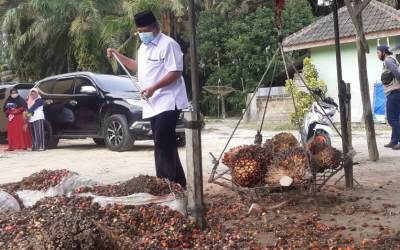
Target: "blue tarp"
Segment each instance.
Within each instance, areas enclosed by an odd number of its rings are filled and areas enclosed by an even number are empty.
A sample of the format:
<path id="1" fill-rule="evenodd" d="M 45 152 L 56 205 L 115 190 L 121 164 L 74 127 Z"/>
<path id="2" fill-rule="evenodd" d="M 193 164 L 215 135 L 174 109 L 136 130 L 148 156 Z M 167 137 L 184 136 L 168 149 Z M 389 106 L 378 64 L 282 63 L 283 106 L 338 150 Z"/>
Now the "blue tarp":
<path id="1" fill-rule="evenodd" d="M 375 119 L 379 121 L 380 120 L 385 116 L 386 112 L 386 97 L 385 97 L 383 85 L 380 83 L 375 83 L 374 88 L 374 105 L 373 109 L 374 111 L 374 115 Z"/>

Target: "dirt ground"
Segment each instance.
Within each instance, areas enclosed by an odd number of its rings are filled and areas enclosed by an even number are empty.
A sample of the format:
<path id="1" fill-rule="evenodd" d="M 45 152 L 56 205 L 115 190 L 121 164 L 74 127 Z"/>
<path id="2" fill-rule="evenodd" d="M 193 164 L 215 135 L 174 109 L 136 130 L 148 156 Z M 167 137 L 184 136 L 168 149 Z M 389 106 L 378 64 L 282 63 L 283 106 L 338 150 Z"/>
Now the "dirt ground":
<path id="1" fill-rule="evenodd" d="M 43 169 L 59 169 L 63 168 L 77 172 L 87 177 L 95 179 L 106 184 L 127 180 L 133 176 L 137 176 L 141 174 L 155 175 L 153 155 L 153 143 L 150 141 L 137 141 L 133 150 L 128 152 L 113 152 L 103 147 L 96 146 L 90 138 L 86 140 L 61 140 L 57 149 L 50 150 L 43 152 L 27 152 L 23 151 L 11 152 L 5 151 L 5 146 L 0 147 L 0 164 L 2 172 L 0 176 L 0 183 L 6 183 L 20 180 L 23 177 Z M 204 176 L 207 177 L 211 171 L 211 159 L 209 152 L 218 155 L 221 151 L 227 140 L 232 130 L 233 124 L 237 120 L 228 120 L 224 122 L 216 121 L 208 123 L 202 134 L 203 162 Z M 252 144 L 254 140 L 255 131 L 248 129 L 240 129 L 228 147 L 243 144 Z M 186 167 L 185 148 L 180 148 L 180 155 L 183 166 Z M 271 136 L 278 132 L 266 131 L 264 136 Z"/>
<path id="2" fill-rule="evenodd" d="M 341 233 L 345 237 L 353 237 L 357 240 L 367 239 L 389 231 L 392 236 L 400 231 L 400 182 L 400 173 L 399 169 L 400 151 L 382 148 L 390 136 L 389 130 L 377 130 L 377 141 L 381 159 L 377 162 L 368 161 L 368 153 L 365 132 L 357 129 L 353 134 L 353 146 L 357 153 L 355 160 L 358 164 L 354 166 L 354 177 L 362 186 L 355 185 L 355 190 L 345 191 L 343 180 L 334 186 L 335 180 L 341 176 L 340 172 L 318 196 L 301 200 L 296 207 L 302 206 L 309 209 L 300 215 L 309 217 L 309 213 L 318 213 L 321 223 L 331 227 L 339 225 L 343 226 Z M 0 147 L 0 184 L 17 181 L 24 177 L 43 169 L 66 169 L 77 172 L 84 176 L 97 180 L 105 184 L 121 182 L 141 174 L 154 175 L 153 147 L 151 142 L 137 142 L 133 151 L 120 153 L 112 152 L 105 148 L 96 146 L 91 140 L 63 140 L 57 149 L 40 152 L 10 152 L 4 151 L 4 147 Z M 212 121 L 207 124 L 202 136 L 204 178 L 207 179 L 212 169 L 211 158 L 208 152 L 219 155 L 234 125 L 234 120 L 222 121 Z M 243 144 L 253 144 L 255 131 L 252 129 L 240 128 L 228 148 Z M 207 194 L 224 193 L 231 195 L 230 191 L 215 185 L 205 184 L 205 189 Z M 285 216 L 276 212 L 268 215 L 268 220 L 274 221 L 287 219 L 289 215 Z M 341 148 L 340 138 L 336 136 L 332 139 L 334 146 Z M 279 132 L 273 131 L 263 131 L 264 139 Z M 182 162 L 185 168 L 185 151 L 182 147 L 180 154 Z M 259 236 L 261 240 L 268 241 L 270 235 L 266 233 Z M 339 199 L 340 197 L 340 202 L 331 201 Z"/>

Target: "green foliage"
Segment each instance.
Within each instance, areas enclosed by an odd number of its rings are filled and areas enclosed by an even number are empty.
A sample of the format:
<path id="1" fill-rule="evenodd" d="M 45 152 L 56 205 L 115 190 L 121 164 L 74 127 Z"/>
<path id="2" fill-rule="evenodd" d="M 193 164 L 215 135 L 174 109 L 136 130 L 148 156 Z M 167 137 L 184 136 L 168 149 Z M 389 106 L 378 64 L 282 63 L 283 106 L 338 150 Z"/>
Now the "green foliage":
<path id="1" fill-rule="evenodd" d="M 7 41 L 5 48 L 6 53 L 2 50 L 2 57 L 7 59 L 5 63 L 13 65 L 17 70 L 18 76 L 24 81 L 34 81 L 50 75 L 80 70 L 106 73 L 112 70 L 110 63 L 105 56 L 106 47 L 120 48 L 122 52 L 131 56 L 135 55 L 137 44 L 137 39 L 126 39 L 133 34 L 135 29 L 132 18 L 135 13 L 142 10 L 153 10 L 159 17 L 166 13 L 174 13 L 178 16 L 183 14 L 184 7 L 180 0 L 70 0 L 66 1 L 56 0 L 26 0 L 21 2 L 14 8 L 9 9 L 3 17 L 2 30 L 6 35 Z"/>
<path id="2" fill-rule="evenodd" d="M 236 112 L 240 111 L 245 108 L 246 102 L 246 93 L 244 93 L 240 91 L 236 91 L 229 95 L 226 99 L 227 105 L 226 103 L 226 108 L 228 111 L 238 113 Z"/>
<path id="3" fill-rule="evenodd" d="M 9 82 L 17 80 L 17 77 L 14 71 L 8 66 L 10 65 L 4 64 L 0 64 L 0 84 L 4 82 Z"/>
<path id="4" fill-rule="evenodd" d="M 397 7 L 398 3 L 397 2 L 399 1 L 395 0 L 381 0 L 379 1 L 385 4 L 394 8 Z"/>
<path id="5" fill-rule="evenodd" d="M 229 115 L 234 115 L 236 114 L 240 111 L 245 107 L 246 103 L 246 94 L 240 91 L 236 91 L 231 94 L 225 98 L 226 107 L 225 107 Z M 219 110 L 220 115 L 222 111 L 221 103 L 222 102 L 218 101 L 217 96 L 213 95 L 203 90 L 202 94 L 201 103 L 202 107 L 201 111 L 206 111 L 208 115 L 217 115 L 218 113 L 218 108 Z"/>
<path id="6" fill-rule="evenodd" d="M 103 24 L 102 17 L 107 13 L 112 14 L 117 12 L 119 0 L 76 0 L 64 1 L 30 0 L 25 3 L 21 3 L 15 8 L 9 10 L 5 15 L 2 27 L 7 36 L 7 47 L 10 64 L 14 65 L 20 78 L 24 81 L 34 81 L 46 76 L 59 73 L 74 71 L 78 68 L 84 70 L 100 71 L 105 72 L 108 68 L 104 55 L 106 47 L 100 35 Z"/>
<path id="7" fill-rule="evenodd" d="M 13 8 L 9 9 L 3 17 L 2 29 L 7 35 L 7 45 L 1 53 L 3 57 L 2 63 L 6 63 L 17 69 L 17 73 L 22 81 L 34 81 L 50 75 L 80 70 L 87 70 L 97 72 L 112 72 L 112 65 L 104 56 L 106 47 L 114 47 L 134 58 L 139 39 L 133 35 L 136 29 L 132 21 L 133 14 L 143 10 L 152 10 L 164 25 L 171 21 L 170 16 L 184 17 L 186 8 L 184 0 L 25 0 L 18 1 L 0 0 Z M 226 98 L 227 112 L 240 112 L 244 107 L 246 94 L 253 91 L 277 47 L 278 33 L 275 27 L 275 11 L 269 0 L 245 15 L 239 15 L 243 1 L 233 0 L 223 0 L 221 1 L 196 1 L 196 6 L 203 6 L 207 9 L 200 13 L 198 25 L 199 51 L 203 85 L 216 85 L 219 81 L 222 85 L 233 86 L 237 91 Z M 283 33 L 287 35 L 311 23 L 314 19 L 307 0 L 287 0 L 284 12 L 285 25 Z M 217 107 L 215 96 L 204 95 L 201 101 L 202 108 L 209 114 L 216 114 Z M 282 62 L 278 62 L 278 73 L 283 71 Z M 272 77 L 271 71 L 267 77 L 268 82 Z"/>
<path id="8" fill-rule="evenodd" d="M 309 1 L 299 0 L 292 0 L 290 1 L 286 1 L 285 11 L 283 12 L 283 16 L 285 28 L 284 31 L 284 35 L 290 35 L 295 32 L 300 30 L 316 20 L 316 18 L 313 14 L 310 6 Z"/>
<path id="9" fill-rule="evenodd" d="M 199 53 L 202 76 L 205 85 L 217 85 L 219 80 L 222 85 L 231 86 L 241 93 L 238 96 L 245 98 L 247 92 L 252 92 L 259 81 L 274 53 L 278 46 L 278 31 L 275 26 L 275 14 L 274 7 L 267 4 L 259 6 L 254 12 L 243 15 L 221 15 L 221 8 L 228 10 L 232 8 L 232 3 L 240 4 L 239 1 L 225 1 L 225 5 L 217 4 L 215 8 L 205 10 L 200 13 L 197 31 L 199 42 Z M 289 0 L 283 13 L 285 21 L 283 33 L 287 35 L 294 32 L 311 23 L 314 19 L 311 8 L 306 0 Z M 238 101 L 238 97 L 234 98 L 227 98 L 227 111 L 234 112 L 240 112 L 245 106 L 245 100 Z M 214 99 L 206 95 L 201 101 L 202 109 L 206 111 L 210 114 L 215 115 L 215 109 L 210 108 L 216 104 Z M 277 72 L 284 72 L 283 64 L 280 57 L 278 57 Z M 270 81 L 272 77 L 272 69 L 266 77 L 266 81 Z"/>
<path id="10" fill-rule="evenodd" d="M 294 98 L 297 111 L 290 114 L 291 122 L 294 125 L 298 126 L 302 124 L 306 113 L 310 108 L 314 100 L 313 96 L 309 93 L 305 92 L 301 90 L 295 85 L 294 81 L 290 79 L 286 81 L 286 85 L 285 85 L 287 92 L 291 94 Z M 318 79 L 318 73 L 315 67 L 312 63 L 310 58 L 305 58 L 303 62 L 304 67 L 303 68 L 303 76 L 306 83 L 308 87 L 312 90 L 318 89 L 322 90 L 322 94 L 325 95 L 327 91 L 327 87 L 324 81 Z"/>

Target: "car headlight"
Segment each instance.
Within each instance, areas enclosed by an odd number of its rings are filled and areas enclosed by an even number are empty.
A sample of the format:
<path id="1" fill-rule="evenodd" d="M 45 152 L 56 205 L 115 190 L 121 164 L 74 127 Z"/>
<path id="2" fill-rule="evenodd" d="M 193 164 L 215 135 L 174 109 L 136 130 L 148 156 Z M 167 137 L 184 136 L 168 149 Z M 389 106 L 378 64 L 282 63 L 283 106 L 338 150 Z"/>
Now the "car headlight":
<path id="1" fill-rule="evenodd" d="M 142 106 L 141 100 L 127 99 L 125 99 L 126 102 L 133 106 Z"/>

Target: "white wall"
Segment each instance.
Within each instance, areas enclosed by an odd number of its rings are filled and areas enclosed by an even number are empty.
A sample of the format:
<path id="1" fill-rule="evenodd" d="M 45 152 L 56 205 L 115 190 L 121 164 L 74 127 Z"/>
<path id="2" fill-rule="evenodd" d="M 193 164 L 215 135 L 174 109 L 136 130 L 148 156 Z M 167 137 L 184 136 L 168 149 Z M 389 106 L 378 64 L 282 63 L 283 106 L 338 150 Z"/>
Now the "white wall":
<path id="1" fill-rule="evenodd" d="M 361 122 L 362 116 L 362 105 L 358 72 L 357 52 L 355 43 L 347 44 L 341 46 L 343 80 L 348 83 L 351 83 L 352 97 L 351 101 L 352 109 L 352 122 Z M 336 61 L 335 46 L 325 46 L 311 49 L 311 58 L 317 69 L 319 74 L 319 78 L 325 81 L 328 87 L 328 95 L 338 101 L 338 91 L 336 69 Z M 367 57 L 367 67 L 370 90 L 371 103 L 373 106 L 373 88 L 375 83 L 380 81 L 380 77 L 382 69 L 382 62 L 377 59 L 376 52 L 377 40 L 369 40 L 370 53 L 366 55 Z M 391 47 L 395 47 L 395 39 L 391 38 L 389 42 Z M 380 39 L 381 44 L 387 44 L 386 39 Z M 339 121 L 339 116 L 336 116 L 336 121 Z"/>

